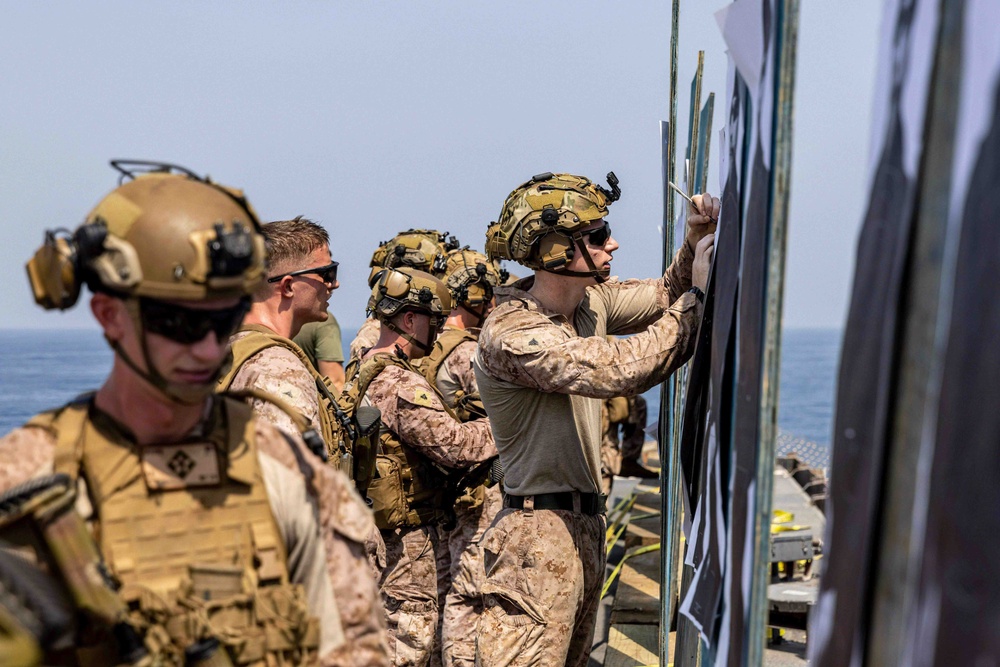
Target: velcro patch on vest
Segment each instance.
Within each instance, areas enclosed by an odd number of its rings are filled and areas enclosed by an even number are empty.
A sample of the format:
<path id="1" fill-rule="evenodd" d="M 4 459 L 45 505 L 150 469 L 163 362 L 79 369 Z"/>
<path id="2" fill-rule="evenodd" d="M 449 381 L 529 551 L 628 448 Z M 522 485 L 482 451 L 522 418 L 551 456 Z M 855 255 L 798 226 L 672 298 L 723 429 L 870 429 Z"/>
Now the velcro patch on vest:
<path id="1" fill-rule="evenodd" d="M 217 485 L 221 480 L 218 458 L 214 444 L 202 442 L 167 445 L 145 446 L 141 448 L 142 468 L 147 488 L 162 491 L 181 489 L 189 487 Z"/>

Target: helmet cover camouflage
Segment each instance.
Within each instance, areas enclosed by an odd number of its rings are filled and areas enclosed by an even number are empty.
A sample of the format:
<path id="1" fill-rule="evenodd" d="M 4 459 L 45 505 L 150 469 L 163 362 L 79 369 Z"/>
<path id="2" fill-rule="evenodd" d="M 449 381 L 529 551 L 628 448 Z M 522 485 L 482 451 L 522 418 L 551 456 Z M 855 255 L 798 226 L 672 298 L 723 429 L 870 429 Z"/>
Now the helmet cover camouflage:
<path id="1" fill-rule="evenodd" d="M 506 199 L 497 222 L 490 224 L 486 234 L 486 254 L 491 260 L 510 259 L 530 268 L 544 268 L 547 260 L 539 250 L 539 240 L 553 233 L 569 238 L 575 233 L 607 215 L 609 205 L 620 197 L 620 191 L 613 173 L 607 175 L 611 190 L 603 188 L 584 177 L 567 174 L 544 173 L 535 176 L 515 189 Z"/>
<path id="2" fill-rule="evenodd" d="M 382 243 L 372 256 L 370 267 L 387 267 L 392 268 L 409 267 L 430 273 L 438 277 L 443 277 L 445 269 L 445 259 L 448 252 L 458 248 L 458 241 L 454 236 L 434 230 L 420 229 L 411 229 L 400 233 L 388 241 Z M 378 271 L 373 271 L 369 279 L 373 280 Z"/>
<path id="3" fill-rule="evenodd" d="M 497 266 L 484 255 L 467 248 L 452 251 L 448 256 L 445 281 L 457 306 L 458 305 L 475 308 L 492 299 L 494 288 L 502 283 L 501 274 Z"/>

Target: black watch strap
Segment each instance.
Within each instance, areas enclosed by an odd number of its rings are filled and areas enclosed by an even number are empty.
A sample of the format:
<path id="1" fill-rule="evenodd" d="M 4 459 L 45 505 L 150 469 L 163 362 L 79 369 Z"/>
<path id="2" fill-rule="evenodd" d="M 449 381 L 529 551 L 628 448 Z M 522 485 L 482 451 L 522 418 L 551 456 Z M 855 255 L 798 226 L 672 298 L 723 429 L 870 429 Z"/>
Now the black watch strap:
<path id="1" fill-rule="evenodd" d="M 694 294 L 694 295 L 700 303 L 704 304 L 705 298 L 705 294 L 700 288 L 696 286 L 692 286 L 688 291 L 690 293 Z"/>

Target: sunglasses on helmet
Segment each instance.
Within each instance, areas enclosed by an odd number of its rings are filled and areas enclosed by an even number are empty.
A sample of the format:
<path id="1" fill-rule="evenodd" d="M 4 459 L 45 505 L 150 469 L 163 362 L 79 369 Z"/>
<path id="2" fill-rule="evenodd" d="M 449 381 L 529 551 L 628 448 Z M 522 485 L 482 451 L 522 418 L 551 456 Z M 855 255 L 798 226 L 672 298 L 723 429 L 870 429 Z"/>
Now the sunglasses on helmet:
<path id="1" fill-rule="evenodd" d="M 271 277 L 267 279 L 267 283 L 275 283 L 287 276 L 296 276 L 308 274 L 317 274 L 324 282 L 332 284 L 337 281 L 337 274 L 339 263 L 333 260 L 330 264 L 324 266 L 305 269 L 290 272 Z"/>
<path id="2" fill-rule="evenodd" d="M 586 236 L 588 244 L 597 247 L 603 247 L 607 242 L 611 235 L 611 229 L 609 223 L 605 222 L 604 225 L 595 229 L 581 233 L 582 236 Z"/>
<path id="3" fill-rule="evenodd" d="M 143 326 L 148 332 L 163 336 L 177 343 L 190 345 L 202 340 L 211 330 L 219 341 L 225 341 L 238 329 L 250 307 L 250 298 L 244 298 L 232 307 L 220 309 L 201 309 L 189 308 L 148 298 L 140 298 L 139 303 Z"/>

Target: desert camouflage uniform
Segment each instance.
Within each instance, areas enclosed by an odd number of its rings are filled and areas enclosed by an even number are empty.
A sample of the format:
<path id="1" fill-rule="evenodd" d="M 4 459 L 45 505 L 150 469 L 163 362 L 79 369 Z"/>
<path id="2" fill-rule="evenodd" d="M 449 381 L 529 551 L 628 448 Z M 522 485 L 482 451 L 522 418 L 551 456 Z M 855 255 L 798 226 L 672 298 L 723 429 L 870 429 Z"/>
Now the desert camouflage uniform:
<path id="1" fill-rule="evenodd" d="M 249 388 L 254 388 L 282 399 L 312 423 L 313 428 L 319 433 L 323 433 L 320 418 L 320 401 L 315 380 L 300 358 L 293 352 L 280 346 L 274 345 L 263 350 L 246 360 L 235 375 L 229 389 L 233 391 Z M 283 410 L 273 403 L 254 398 L 250 403 L 255 413 L 262 419 L 294 435 L 298 430 L 292 420 Z M 239 331 L 230 338 L 231 344 L 249 336 L 261 335 L 253 331 Z"/>
<path id="2" fill-rule="evenodd" d="M 372 665 L 388 664 L 384 616 L 376 582 L 385 564 L 385 548 L 370 512 L 348 479 L 328 466 L 321 466 L 321 476 L 329 481 L 320 496 L 320 506 L 331 522 L 324 522 L 335 592 L 340 606 L 346 635 L 357 660 L 349 664 Z M 252 387 L 281 398 L 311 421 L 316 432 L 322 432 L 319 417 L 320 403 L 314 378 L 294 353 L 279 346 L 271 346 L 249 358 L 236 373 L 230 388 L 234 391 Z M 253 398 L 251 404 L 257 416 L 289 433 L 296 434 L 298 430 L 287 414 L 272 403 Z M 230 339 L 235 341 L 254 332 L 239 332 Z"/>
<path id="3" fill-rule="evenodd" d="M 609 282 L 589 287 L 572 320 L 545 308 L 527 292 L 533 277 L 496 290 L 499 305 L 484 324 L 475 361 L 476 376 L 505 470 L 504 492 L 525 497 L 523 510 L 503 509 L 482 540 L 486 577 L 483 587 L 486 608 L 477 633 L 477 662 L 484 665 L 585 665 L 589 656 L 604 572 L 604 516 L 561 510 L 534 510 L 534 495 L 567 492 L 579 503 L 576 493 L 597 494 L 601 487 L 601 399 L 639 393 L 666 378 L 690 356 L 702 308 L 694 295 L 689 293 L 693 254 L 685 243 L 661 280 Z M 608 341 L 606 334 L 637 333 L 631 337 Z"/>
<path id="4" fill-rule="evenodd" d="M 614 476 L 621 472 L 622 454 L 619 448 L 618 426 L 620 422 L 627 418 L 628 400 L 624 397 L 616 397 L 604 401 L 601 410 L 601 458 L 602 492 L 606 495 L 610 494 Z"/>
<path id="5" fill-rule="evenodd" d="M 375 318 L 367 318 L 363 324 L 354 340 L 351 343 L 349 349 L 349 360 L 359 359 L 364 351 L 374 346 L 378 341 L 380 334 L 380 322 Z"/>
<path id="6" fill-rule="evenodd" d="M 462 424 L 450 415 L 422 375 L 390 364 L 371 382 L 365 399 L 381 410 L 383 426 L 403 443 L 419 451 L 437 464 L 451 468 L 468 468 L 497 454 L 488 423 L 482 420 Z M 429 663 L 438 618 L 437 579 L 435 560 L 437 536 L 436 526 L 426 525 L 381 531 L 385 540 L 389 564 L 382 577 L 381 590 L 389 624 L 390 654 L 395 665 L 413 665 L 421 667 Z"/>
<path id="7" fill-rule="evenodd" d="M 441 663 L 447 667 L 457 666 L 470 667 L 474 664 L 475 644 L 475 632 L 482 609 L 481 587 L 485 574 L 482 562 L 482 551 L 479 541 L 501 507 L 502 500 L 499 485 L 482 489 L 484 497 L 482 505 L 474 506 L 460 502 L 456 504 L 456 526 L 450 530 L 438 526 L 439 545 L 437 559 L 439 618 L 439 635 L 441 642 Z M 456 404 L 455 393 L 459 390 L 466 394 L 478 393 L 472 362 L 476 349 L 475 341 L 466 341 L 455 348 L 442 364 L 437 377 L 437 385 L 451 408 Z M 472 329 L 471 333 L 478 334 L 478 329 Z"/>
<path id="8" fill-rule="evenodd" d="M 308 452 L 301 443 L 295 443 L 269 424 L 256 421 L 256 441 L 258 457 L 273 515 L 287 546 L 291 582 L 302 584 L 305 588 L 310 610 L 320 621 L 322 664 L 327 665 L 344 665 L 377 664 L 348 659 L 353 652 L 345 637 L 339 612 L 347 610 L 340 607 L 335 595 L 333 580 L 338 569 L 333 559 L 342 555 L 328 539 L 320 539 L 322 526 L 335 522 L 324 517 L 324 510 L 316 507 L 314 496 L 300 469 L 302 465 L 314 471 L 322 471 L 325 466 Z M 0 491 L 6 491 L 28 480 L 52 474 L 57 441 L 51 431 L 37 427 L 22 427 L 0 438 Z M 96 474 L 94 470 L 80 477 L 80 492 L 77 499 L 77 509 L 84 518 L 90 520 L 95 518 L 86 488 L 86 480 Z M 285 460 L 289 458 L 303 461 L 291 471 Z M 326 486 L 324 480 L 314 478 L 311 483 L 316 487 Z M 199 424 L 190 435 L 197 436 L 204 426 Z"/>

